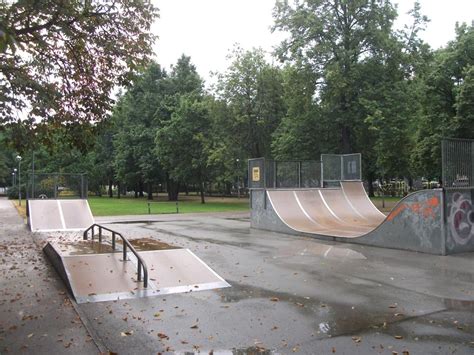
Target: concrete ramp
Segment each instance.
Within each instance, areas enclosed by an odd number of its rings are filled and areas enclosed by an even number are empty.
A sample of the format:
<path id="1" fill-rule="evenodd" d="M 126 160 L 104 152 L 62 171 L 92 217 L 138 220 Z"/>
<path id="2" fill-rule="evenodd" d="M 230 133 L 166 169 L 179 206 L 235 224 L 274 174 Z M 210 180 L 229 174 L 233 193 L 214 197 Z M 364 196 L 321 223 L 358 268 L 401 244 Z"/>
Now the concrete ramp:
<path id="1" fill-rule="evenodd" d="M 60 200 L 44 199 L 28 200 L 28 220 L 30 227 L 33 232 L 71 231 L 77 231 L 85 229 L 94 223 L 93 217 L 87 200 L 83 199 Z"/>

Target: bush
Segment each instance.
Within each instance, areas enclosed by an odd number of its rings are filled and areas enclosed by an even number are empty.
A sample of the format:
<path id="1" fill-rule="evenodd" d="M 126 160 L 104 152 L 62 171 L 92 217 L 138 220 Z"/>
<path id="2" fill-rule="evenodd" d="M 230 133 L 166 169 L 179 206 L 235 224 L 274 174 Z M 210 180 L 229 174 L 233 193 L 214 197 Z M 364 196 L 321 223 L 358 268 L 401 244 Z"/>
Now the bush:
<path id="1" fill-rule="evenodd" d="M 18 199 L 19 195 L 18 185 L 14 187 L 9 187 L 7 191 L 7 195 L 8 199 Z M 26 199 L 26 190 L 24 185 L 21 186 L 21 192 L 22 198 Z"/>

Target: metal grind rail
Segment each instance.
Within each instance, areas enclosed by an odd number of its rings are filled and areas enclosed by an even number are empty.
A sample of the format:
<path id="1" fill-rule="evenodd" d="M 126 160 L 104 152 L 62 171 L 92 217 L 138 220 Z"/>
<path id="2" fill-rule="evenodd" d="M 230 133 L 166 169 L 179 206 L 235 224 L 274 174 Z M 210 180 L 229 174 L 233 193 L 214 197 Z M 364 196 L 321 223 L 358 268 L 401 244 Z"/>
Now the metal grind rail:
<path id="1" fill-rule="evenodd" d="M 143 284 L 146 289 L 148 285 L 148 272 L 146 264 L 139 254 L 126 238 L 120 233 L 98 224 L 93 224 L 83 232 L 83 239 L 87 241 L 88 237 L 89 231 L 91 231 L 91 240 L 94 240 L 95 227 L 98 227 L 98 233 L 99 243 L 102 243 L 103 230 L 110 232 L 112 235 L 112 247 L 114 251 L 116 248 L 116 236 L 118 236 L 122 239 L 123 243 L 123 261 L 126 262 L 127 260 L 127 246 L 137 259 L 138 269 L 137 268 L 138 281 L 142 281 L 141 273 L 143 269 Z"/>

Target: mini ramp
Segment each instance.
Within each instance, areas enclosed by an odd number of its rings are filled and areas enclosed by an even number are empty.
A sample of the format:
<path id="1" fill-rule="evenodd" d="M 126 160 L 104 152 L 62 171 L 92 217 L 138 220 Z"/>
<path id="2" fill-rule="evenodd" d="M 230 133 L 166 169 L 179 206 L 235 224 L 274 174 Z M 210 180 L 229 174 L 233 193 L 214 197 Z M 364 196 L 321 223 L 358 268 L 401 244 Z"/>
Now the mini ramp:
<path id="1" fill-rule="evenodd" d="M 94 223 L 93 217 L 87 199 L 81 199 L 60 200 L 56 199 L 34 199 L 28 201 L 28 222 L 32 232 L 39 232 L 66 231 L 79 231 L 85 229 Z"/>
<path id="2" fill-rule="evenodd" d="M 188 249 L 177 248 L 162 250 L 147 250 L 138 252 L 148 269 L 148 287 L 137 280 L 137 260 L 132 253 L 127 253 L 127 260 L 124 262 L 121 250 L 114 251 L 109 248 L 99 248 L 90 241 L 80 243 L 63 244 L 56 242 L 49 243 L 44 247 L 44 251 L 78 303 L 111 301 L 115 300 L 157 296 L 177 293 L 194 292 L 219 288 L 230 287 L 228 283 L 193 253 Z"/>
<path id="3" fill-rule="evenodd" d="M 474 219 L 473 204 L 459 201 L 471 201 L 470 192 L 451 194 L 439 189 L 418 191 L 407 196 L 385 217 L 372 203 L 365 192 L 362 181 L 342 181 L 339 188 L 263 189 L 252 189 L 251 194 L 251 227 L 290 234 L 301 234 L 317 238 L 416 251 L 441 255 L 469 251 L 474 251 Z"/>

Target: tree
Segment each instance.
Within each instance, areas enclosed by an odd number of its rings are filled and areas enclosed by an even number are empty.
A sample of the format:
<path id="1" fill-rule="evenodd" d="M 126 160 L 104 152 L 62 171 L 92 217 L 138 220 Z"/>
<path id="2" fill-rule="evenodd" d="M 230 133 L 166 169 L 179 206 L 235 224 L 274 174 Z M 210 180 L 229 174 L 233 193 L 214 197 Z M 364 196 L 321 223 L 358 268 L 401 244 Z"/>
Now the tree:
<path id="1" fill-rule="evenodd" d="M 306 0 L 294 2 L 294 6 L 289 5 L 287 1 L 276 3 L 275 12 L 275 29 L 289 32 L 289 39 L 282 42 L 278 52 L 280 59 L 303 64 L 311 67 L 317 78 L 316 95 L 321 98 L 322 103 L 325 108 L 327 117 L 338 126 L 339 148 L 340 152 L 348 153 L 353 151 L 355 143 L 354 131 L 361 118 L 358 106 L 353 104 L 358 101 L 359 85 L 357 71 L 360 62 L 381 50 L 386 39 L 390 34 L 393 21 L 396 16 L 396 12 L 390 1 L 378 1 L 356 0 L 352 1 L 336 0 Z"/>
<path id="2" fill-rule="evenodd" d="M 168 173 L 171 179 L 179 182 L 188 183 L 195 182 L 199 184 L 201 199 L 201 203 L 205 203 L 204 194 L 204 183 L 208 180 L 209 174 L 207 167 L 208 158 L 206 152 L 206 147 L 207 143 L 210 139 L 210 125 L 209 116 L 206 104 L 199 95 L 193 94 L 182 94 L 179 99 L 179 105 L 174 111 L 170 120 L 164 123 L 158 130 L 156 136 L 156 151 L 165 169 Z"/>
<path id="3" fill-rule="evenodd" d="M 178 112 L 182 112 L 183 98 L 186 102 L 190 98 L 200 99 L 203 94 L 203 82 L 196 70 L 196 68 L 191 62 L 191 58 L 183 54 L 172 68 L 171 72 L 164 82 L 164 90 L 165 94 L 161 100 L 157 101 L 156 116 L 158 130 L 162 127 L 165 130 L 174 125 L 179 128 L 182 121 L 176 122 L 180 116 L 176 116 Z M 168 169 L 166 169 L 166 183 L 168 194 L 168 199 L 175 202 L 178 198 L 180 183 L 186 183 L 182 179 L 186 172 L 179 173 L 168 165 Z M 173 144 L 169 141 L 161 142 L 162 138 L 168 140 L 169 134 L 173 133 L 169 130 L 161 136 L 155 132 L 154 140 L 157 147 L 157 158 L 161 161 L 171 161 L 175 159 L 166 155 L 173 154 L 170 150 L 162 148 L 167 144 Z M 188 149 L 189 155 L 194 153 Z M 186 146 L 186 141 L 182 143 Z"/>
<path id="4" fill-rule="evenodd" d="M 241 147 L 241 153 L 233 158 L 239 158 L 271 157 L 271 138 L 286 111 L 283 99 L 283 79 L 280 69 L 269 64 L 265 60 L 263 50 L 255 49 L 251 51 L 244 51 L 240 48 L 235 48 L 231 57 L 232 63 L 226 72 L 220 75 L 217 92 L 217 97 L 228 106 L 229 115 L 220 118 L 226 121 L 220 123 L 226 127 L 229 147 L 233 151 L 232 146 Z"/>
<path id="5" fill-rule="evenodd" d="M 113 103 L 111 93 L 115 86 L 129 83 L 135 73 L 148 61 L 154 36 L 150 32 L 150 26 L 157 17 L 157 11 L 149 1 L 106 0 L 72 1 L 52 0 L 4 1 L 0 2 L 0 122 L 4 124 L 21 123 L 27 129 L 41 130 L 63 126 L 72 137 L 85 124 L 102 121 Z M 75 141 L 80 145 L 83 141 Z"/>
<path id="6" fill-rule="evenodd" d="M 325 119 L 320 106 L 314 96 L 314 90 L 316 83 L 316 78 L 314 72 L 307 66 L 299 64 L 287 65 L 284 71 L 284 99 L 288 108 L 287 112 L 278 128 L 273 135 L 272 148 L 274 157 L 279 160 L 319 160 L 320 153 L 326 153 L 334 150 L 335 146 L 330 146 L 332 139 L 331 129 L 334 128 L 330 121 Z"/>
<path id="7" fill-rule="evenodd" d="M 115 169 L 117 180 L 134 189 L 137 195 L 143 196 L 144 185 L 146 185 L 149 199 L 152 199 L 152 191 L 153 183 L 159 180 L 161 172 L 159 160 L 154 151 L 154 142 L 156 130 L 160 123 L 157 114 L 158 107 L 167 93 L 166 84 L 166 73 L 157 63 L 151 63 L 142 74 L 135 79 L 133 85 L 127 93 L 121 97 L 119 103 L 116 107 L 112 118 L 116 131 L 113 142 L 115 154 Z"/>
<path id="8" fill-rule="evenodd" d="M 473 119 L 473 76 L 474 56 L 474 27 L 463 24 L 456 27 L 456 38 L 445 47 L 438 50 L 434 53 L 434 58 L 423 81 L 424 89 L 423 102 L 423 113 L 417 125 L 416 144 L 413 156 L 413 165 L 419 175 L 431 178 L 441 178 L 441 141 L 442 137 L 474 138 Z"/>

